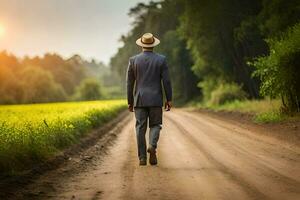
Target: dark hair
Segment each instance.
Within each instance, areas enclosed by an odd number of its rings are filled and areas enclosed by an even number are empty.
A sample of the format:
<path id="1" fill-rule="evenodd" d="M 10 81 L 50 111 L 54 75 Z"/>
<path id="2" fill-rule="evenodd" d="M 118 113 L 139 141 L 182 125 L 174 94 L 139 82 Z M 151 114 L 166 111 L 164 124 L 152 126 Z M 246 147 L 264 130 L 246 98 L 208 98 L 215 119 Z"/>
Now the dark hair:
<path id="1" fill-rule="evenodd" d="M 154 47 L 141 47 L 144 49 L 150 50 L 154 49 Z"/>

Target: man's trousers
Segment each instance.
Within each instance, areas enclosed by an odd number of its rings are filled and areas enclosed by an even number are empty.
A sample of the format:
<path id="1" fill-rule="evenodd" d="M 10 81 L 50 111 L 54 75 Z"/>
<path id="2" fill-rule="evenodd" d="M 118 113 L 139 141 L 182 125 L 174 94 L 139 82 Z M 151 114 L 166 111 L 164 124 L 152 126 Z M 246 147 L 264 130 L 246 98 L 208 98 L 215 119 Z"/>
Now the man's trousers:
<path id="1" fill-rule="evenodd" d="M 156 149 L 159 138 L 162 121 L 162 108 L 160 107 L 135 107 L 136 127 L 136 134 L 138 149 L 138 155 L 139 159 L 146 159 L 147 155 L 146 151 L 147 149 L 145 136 L 147 129 L 148 119 L 149 121 L 149 126 L 150 130 L 149 135 L 149 147 L 155 148 Z"/>

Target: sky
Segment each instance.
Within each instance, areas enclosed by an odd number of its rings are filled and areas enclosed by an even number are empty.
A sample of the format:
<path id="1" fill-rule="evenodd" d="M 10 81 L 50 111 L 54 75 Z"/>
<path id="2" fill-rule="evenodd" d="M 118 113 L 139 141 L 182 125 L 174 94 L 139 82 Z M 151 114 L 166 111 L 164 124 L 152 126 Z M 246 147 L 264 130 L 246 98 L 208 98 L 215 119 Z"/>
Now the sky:
<path id="1" fill-rule="evenodd" d="M 25 55 L 31 56 L 42 55 L 47 52 L 59 54 L 66 58 L 74 54 L 78 54 L 87 59 L 93 58 L 108 64 L 111 56 L 113 56 L 121 45 L 119 38 L 130 30 L 132 19 L 127 15 L 130 8 L 134 6 L 139 2 L 149 2 L 149 0 L 0 0 L 0 51 L 5 50 L 18 56 L 22 57 Z"/>

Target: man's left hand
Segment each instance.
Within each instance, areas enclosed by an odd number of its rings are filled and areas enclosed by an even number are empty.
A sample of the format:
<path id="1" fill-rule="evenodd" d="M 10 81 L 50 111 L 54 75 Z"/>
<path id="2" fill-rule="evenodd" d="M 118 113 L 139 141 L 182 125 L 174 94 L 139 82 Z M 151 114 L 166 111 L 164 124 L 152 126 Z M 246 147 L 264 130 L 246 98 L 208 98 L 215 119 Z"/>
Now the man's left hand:
<path id="1" fill-rule="evenodd" d="M 166 111 L 170 111 L 172 106 L 172 102 L 171 101 L 167 101 L 165 104 L 165 109 Z"/>

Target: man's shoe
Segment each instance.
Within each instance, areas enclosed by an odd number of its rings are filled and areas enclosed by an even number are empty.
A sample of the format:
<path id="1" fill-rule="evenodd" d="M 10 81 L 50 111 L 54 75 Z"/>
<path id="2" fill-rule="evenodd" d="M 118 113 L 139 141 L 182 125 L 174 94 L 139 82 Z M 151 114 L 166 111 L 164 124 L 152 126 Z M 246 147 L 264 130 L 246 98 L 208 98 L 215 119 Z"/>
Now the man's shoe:
<path id="1" fill-rule="evenodd" d="M 147 165 L 147 159 L 140 159 L 139 164 L 141 166 Z"/>
<path id="2" fill-rule="evenodd" d="M 147 151 L 150 155 L 149 162 L 151 165 L 157 165 L 157 159 L 156 152 L 155 148 L 151 147 L 149 147 Z"/>

